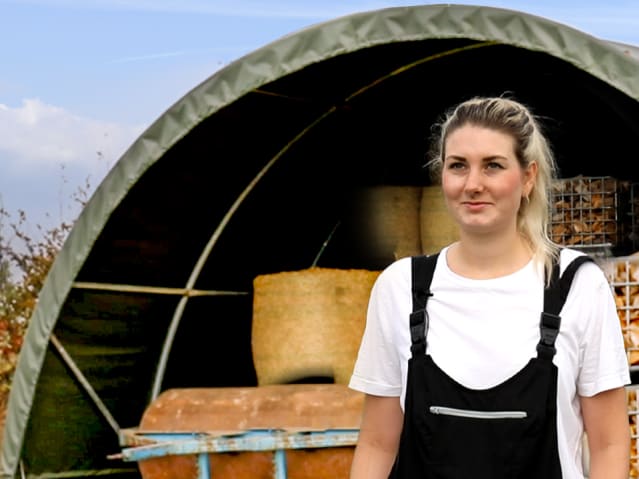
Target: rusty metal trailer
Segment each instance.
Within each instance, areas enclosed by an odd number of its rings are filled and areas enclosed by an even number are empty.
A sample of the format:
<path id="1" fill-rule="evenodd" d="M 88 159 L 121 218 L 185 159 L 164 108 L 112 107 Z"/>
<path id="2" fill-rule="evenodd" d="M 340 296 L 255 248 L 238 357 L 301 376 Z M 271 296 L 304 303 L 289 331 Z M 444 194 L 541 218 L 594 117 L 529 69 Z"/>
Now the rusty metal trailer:
<path id="1" fill-rule="evenodd" d="M 268 451 L 273 453 L 273 479 L 288 479 L 287 450 L 344 447 L 355 446 L 359 431 L 355 429 L 336 430 L 322 431 L 251 430 L 243 432 L 226 434 L 188 433 L 161 433 L 132 430 L 124 432 L 122 452 L 111 457 L 128 462 L 138 462 L 160 457 L 190 455 L 197 455 L 197 479 L 211 479 L 215 471 L 211 469 L 210 454 L 215 453 Z"/>

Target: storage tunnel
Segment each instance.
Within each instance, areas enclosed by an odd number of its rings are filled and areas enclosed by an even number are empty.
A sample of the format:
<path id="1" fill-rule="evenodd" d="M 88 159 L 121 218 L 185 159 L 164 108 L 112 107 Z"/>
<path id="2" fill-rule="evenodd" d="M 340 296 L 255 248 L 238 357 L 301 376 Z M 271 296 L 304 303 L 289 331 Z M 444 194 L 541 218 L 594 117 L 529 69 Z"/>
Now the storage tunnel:
<path id="1" fill-rule="evenodd" d="M 128 149 L 99 186 L 75 224 L 44 285 L 21 352 L 10 398 L 1 456 L 1 477 L 85 477 L 97 475 L 138 477 L 136 465 L 107 458 L 118 451 L 120 429 L 136 426 L 145 408 L 164 389 L 190 387 L 253 386 L 257 380 L 251 354 L 252 282 L 257 275 L 311 267 L 382 269 L 392 258 L 371 254 L 352 202 L 362 188 L 381 185 L 430 185 L 424 166 L 430 126 L 446 108 L 469 96 L 509 94 L 529 105 L 543 120 L 557 157 L 561 175 L 611 176 L 636 181 L 636 142 L 639 135 L 639 63 L 632 48 L 606 42 L 558 23 L 520 12 L 476 6 L 430 5 L 363 12 L 306 28 L 258 49 L 210 76 L 167 110 Z"/>

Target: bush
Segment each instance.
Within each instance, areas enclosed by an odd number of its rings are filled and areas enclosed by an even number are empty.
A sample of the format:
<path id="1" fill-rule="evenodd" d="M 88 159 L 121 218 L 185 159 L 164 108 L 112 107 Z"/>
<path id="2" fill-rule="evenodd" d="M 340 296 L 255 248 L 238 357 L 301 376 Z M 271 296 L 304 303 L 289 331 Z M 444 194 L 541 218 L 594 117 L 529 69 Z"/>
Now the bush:
<path id="1" fill-rule="evenodd" d="M 45 230 L 38 226 L 37 230 L 40 236 L 36 239 L 27 233 L 27 218 L 24 211 L 19 211 L 16 219 L 6 210 L 0 208 L 0 408 L 4 409 L 8 395 L 18 356 L 29 320 L 37 304 L 37 298 L 51 266 L 65 239 L 72 225 L 63 221 L 59 226 Z"/>

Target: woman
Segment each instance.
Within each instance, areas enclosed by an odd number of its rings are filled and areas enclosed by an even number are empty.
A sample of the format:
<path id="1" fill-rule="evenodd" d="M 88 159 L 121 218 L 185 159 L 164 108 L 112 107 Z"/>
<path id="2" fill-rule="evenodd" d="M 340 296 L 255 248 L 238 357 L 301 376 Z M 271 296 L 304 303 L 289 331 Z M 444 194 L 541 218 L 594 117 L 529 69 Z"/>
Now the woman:
<path id="1" fill-rule="evenodd" d="M 390 265 L 379 277 L 371 293 L 367 323 L 350 387 L 366 394 L 359 439 L 353 461 L 351 479 L 398 478 L 514 478 L 583 479 L 582 439 L 586 430 L 590 456 L 589 479 L 627 479 L 629 475 L 629 428 L 624 385 L 630 382 L 622 335 L 612 294 L 603 272 L 582 253 L 552 244 L 547 233 L 550 186 L 556 170 L 552 154 L 535 118 L 525 106 L 507 98 L 475 98 L 457 105 L 442 124 L 429 165 L 440 181 L 449 212 L 459 227 L 459 240 L 430 258 L 428 265 L 406 257 Z"/>

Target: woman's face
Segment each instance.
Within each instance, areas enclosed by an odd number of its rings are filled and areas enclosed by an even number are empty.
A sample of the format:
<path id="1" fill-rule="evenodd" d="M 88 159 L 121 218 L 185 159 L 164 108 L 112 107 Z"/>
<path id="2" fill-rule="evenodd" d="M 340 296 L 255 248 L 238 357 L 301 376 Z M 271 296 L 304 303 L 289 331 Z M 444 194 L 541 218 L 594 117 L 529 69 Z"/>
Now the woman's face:
<path id="1" fill-rule="evenodd" d="M 525 170 L 521 168 L 514 151 L 514 139 L 509 135 L 496 130 L 466 124 L 452 132 L 445 142 L 445 152 L 442 176 L 442 187 L 448 208 L 462 231 L 471 234 L 496 234 L 516 230 L 517 216 L 522 199 L 529 194 L 532 189 L 538 165 L 533 163 Z"/>

